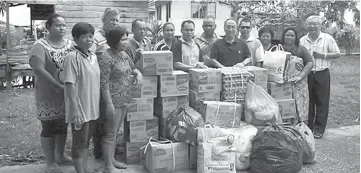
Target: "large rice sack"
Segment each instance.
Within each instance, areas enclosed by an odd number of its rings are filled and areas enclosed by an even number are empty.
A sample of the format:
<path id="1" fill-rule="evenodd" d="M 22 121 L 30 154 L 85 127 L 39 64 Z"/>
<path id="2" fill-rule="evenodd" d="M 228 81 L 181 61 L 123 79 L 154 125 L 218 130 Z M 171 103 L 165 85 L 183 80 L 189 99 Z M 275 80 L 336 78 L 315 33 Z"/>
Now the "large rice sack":
<path id="1" fill-rule="evenodd" d="M 189 106 L 184 106 L 186 107 L 180 107 L 176 110 L 172 112 L 169 116 L 166 121 L 166 128 L 167 126 L 166 134 L 167 138 L 178 142 L 185 142 L 190 144 L 195 145 L 197 141 L 197 130 L 196 128 L 204 126 L 204 122 L 202 116 L 197 112 Z"/>
<path id="2" fill-rule="evenodd" d="M 235 136 L 227 129 L 220 128 L 217 127 L 213 128 L 198 128 L 198 145 L 197 168 L 197 173 L 236 173 L 235 160 L 236 155 L 235 142 Z"/>
<path id="3" fill-rule="evenodd" d="M 301 123 L 295 126 L 295 129 L 299 131 L 301 134 L 304 140 L 303 143 L 303 163 L 308 164 L 312 164 L 317 162 L 316 158 L 316 154 L 315 141 L 313 134 L 311 130 L 305 123 L 301 122 Z"/>

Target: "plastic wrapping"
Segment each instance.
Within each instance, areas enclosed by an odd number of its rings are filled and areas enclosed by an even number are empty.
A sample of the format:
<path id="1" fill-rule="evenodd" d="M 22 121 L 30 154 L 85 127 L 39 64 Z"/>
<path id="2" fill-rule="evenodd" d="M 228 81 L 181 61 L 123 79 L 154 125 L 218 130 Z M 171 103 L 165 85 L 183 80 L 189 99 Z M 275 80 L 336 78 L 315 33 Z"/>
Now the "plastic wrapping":
<path id="1" fill-rule="evenodd" d="M 179 142 L 185 142 L 190 144 L 195 145 L 197 141 L 197 130 L 196 128 L 204 126 L 204 122 L 202 116 L 197 112 L 193 109 L 188 106 L 184 106 L 178 108 L 170 114 L 166 121 L 166 128 L 167 126 L 166 134 L 167 138 Z"/>
<path id="2" fill-rule="evenodd" d="M 300 171 L 302 166 L 302 157 L 303 153 L 302 148 L 302 141 L 303 139 L 300 133 L 292 127 L 281 127 L 275 124 L 265 127 L 265 129 L 259 132 L 252 142 L 251 159 L 251 173 L 296 173 Z"/>
<path id="3" fill-rule="evenodd" d="M 265 124 L 272 123 L 270 124 L 277 123 L 282 123 L 282 119 L 279 111 L 279 107 L 276 101 L 261 87 L 255 84 L 251 81 L 249 81 L 247 85 L 246 104 L 245 118 L 245 122 L 253 125 L 260 126 L 267 125 Z"/>
<path id="4" fill-rule="evenodd" d="M 291 55 L 291 53 L 287 52 L 284 51 L 282 45 L 275 45 L 275 46 L 271 48 L 271 50 L 275 48 L 277 49 L 274 51 L 266 51 L 263 57 L 263 68 L 269 69 L 268 70 L 268 72 L 272 74 L 273 77 L 269 79 L 273 80 L 271 81 L 279 82 L 283 82 L 284 80 L 284 75 L 288 59 Z"/>
<path id="5" fill-rule="evenodd" d="M 247 82 L 250 77 L 254 76 L 249 72 L 241 68 L 235 67 L 225 67 L 220 69 L 222 73 L 222 82 L 221 101 L 243 103 L 245 99 L 246 93 Z"/>
<path id="6" fill-rule="evenodd" d="M 316 158 L 316 154 L 315 141 L 313 134 L 311 130 L 305 123 L 301 122 L 301 123 L 295 126 L 295 129 L 299 131 L 302 136 L 304 140 L 303 141 L 303 163 L 308 164 L 312 164 L 317 162 Z"/>

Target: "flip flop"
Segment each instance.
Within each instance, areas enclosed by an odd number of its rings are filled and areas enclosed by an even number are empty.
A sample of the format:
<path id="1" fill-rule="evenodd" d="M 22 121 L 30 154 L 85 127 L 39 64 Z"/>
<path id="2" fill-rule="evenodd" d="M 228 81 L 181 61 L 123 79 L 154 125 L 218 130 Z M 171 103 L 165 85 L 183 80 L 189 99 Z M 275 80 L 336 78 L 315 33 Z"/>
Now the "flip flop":
<path id="1" fill-rule="evenodd" d="M 125 163 L 116 161 L 113 161 L 113 164 L 115 168 L 120 169 L 127 169 L 127 165 Z"/>
<path id="2" fill-rule="evenodd" d="M 323 136 L 323 134 L 319 133 L 314 133 L 314 138 L 317 139 L 321 139 Z"/>

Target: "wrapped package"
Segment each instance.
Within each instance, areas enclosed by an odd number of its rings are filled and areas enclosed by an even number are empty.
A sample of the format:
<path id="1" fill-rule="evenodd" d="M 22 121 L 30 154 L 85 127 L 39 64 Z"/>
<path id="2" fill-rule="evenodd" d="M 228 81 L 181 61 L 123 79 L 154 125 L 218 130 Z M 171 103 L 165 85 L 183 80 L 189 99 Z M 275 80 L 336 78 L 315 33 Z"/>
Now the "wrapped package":
<path id="1" fill-rule="evenodd" d="M 204 122 L 202 116 L 196 111 L 190 107 L 186 106 L 187 107 L 180 107 L 170 114 L 166 121 L 166 127 L 167 127 L 166 131 L 167 135 L 166 135 L 168 139 L 173 140 L 179 142 L 183 142 L 195 145 L 197 141 L 197 132 L 196 128 L 204 126 Z"/>
<path id="2" fill-rule="evenodd" d="M 222 86 L 221 97 L 221 101 L 234 102 L 240 103 L 244 102 L 246 93 L 247 82 L 249 78 L 253 76 L 251 73 L 241 68 L 235 67 L 225 67 L 220 69 L 222 73 Z"/>
<path id="3" fill-rule="evenodd" d="M 305 123 L 301 122 L 301 123 L 295 126 L 295 129 L 299 131 L 301 134 L 304 140 L 303 143 L 303 163 L 308 164 L 312 164 L 317 162 L 316 157 L 316 153 L 315 140 L 313 134 L 313 133 L 311 130 Z"/>
<path id="4" fill-rule="evenodd" d="M 222 127 L 239 127 L 240 125 L 241 120 L 243 116 L 242 114 L 243 112 L 243 106 L 240 104 L 230 102 L 210 101 L 203 101 L 201 105 L 201 113 L 203 117 L 205 123 L 208 124 L 217 126 Z"/>
<path id="5" fill-rule="evenodd" d="M 214 128 L 198 128 L 198 145 L 197 168 L 197 173 L 236 173 L 235 162 L 236 153 L 235 144 L 235 137 L 232 132 L 227 129 L 216 127 Z"/>
<path id="6" fill-rule="evenodd" d="M 292 53 L 286 52 L 284 51 L 282 45 L 275 45 L 275 46 L 271 48 L 271 50 L 275 47 L 276 49 L 275 51 L 266 51 L 266 52 L 263 58 L 263 68 L 267 69 L 269 74 L 270 74 L 268 77 L 269 81 L 283 82 L 284 81 L 284 75 L 288 59 L 290 58 L 291 54 Z"/>
<path id="7" fill-rule="evenodd" d="M 245 112 L 245 122 L 256 126 L 261 126 L 265 125 L 269 123 L 282 123 L 282 119 L 280 115 L 279 108 L 279 107 L 275 100 L 261 87 L 257 85 L 250 81 L 247 85 L 246 109 Z"/>
<path id="8" fill-rule="evenodd" d="M 281 127 L 275 124 L 266 127 L 261 131 L 260 131 L 254 139 L 252 143 L 251 158 L 251 173 L 295 173 L 299 172 L 302 166 L 302 157 L 303 153 L 302 148 L 302 136 L 297 130 L 292 127 Z"/>

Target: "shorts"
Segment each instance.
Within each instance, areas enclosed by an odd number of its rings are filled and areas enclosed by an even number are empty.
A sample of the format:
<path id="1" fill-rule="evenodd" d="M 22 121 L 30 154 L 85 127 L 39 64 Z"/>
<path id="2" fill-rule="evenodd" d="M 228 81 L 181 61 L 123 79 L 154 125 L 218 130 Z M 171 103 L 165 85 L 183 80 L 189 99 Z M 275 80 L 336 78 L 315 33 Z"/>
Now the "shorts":
<path id="1" fill-rule="evenodd" d="M 75 130 L 74 124 L 71 124 L 72 134 L 73 135 L 72 142 L 72 150 L 71 152 L 72 158 L 77 158 L 81 157 L 82 152 L 89 147 L 89 142 L 92 135 L 93 137 L 94 130 L 95 120 L 91 120 L 93 121 L 86 122 L 83 124 L 80 130 Z"/>
<path id="2" fill-rule="evenodd" d="M 57 135 L 67 135 L 67 130 L 68 124 L 66 123 L 64 118 L 59 118 L 61 119 L 47 120 L 41 120 L 42 128 L 42 130 L 40 136 L 43 137 L 53 137 Z"/>

